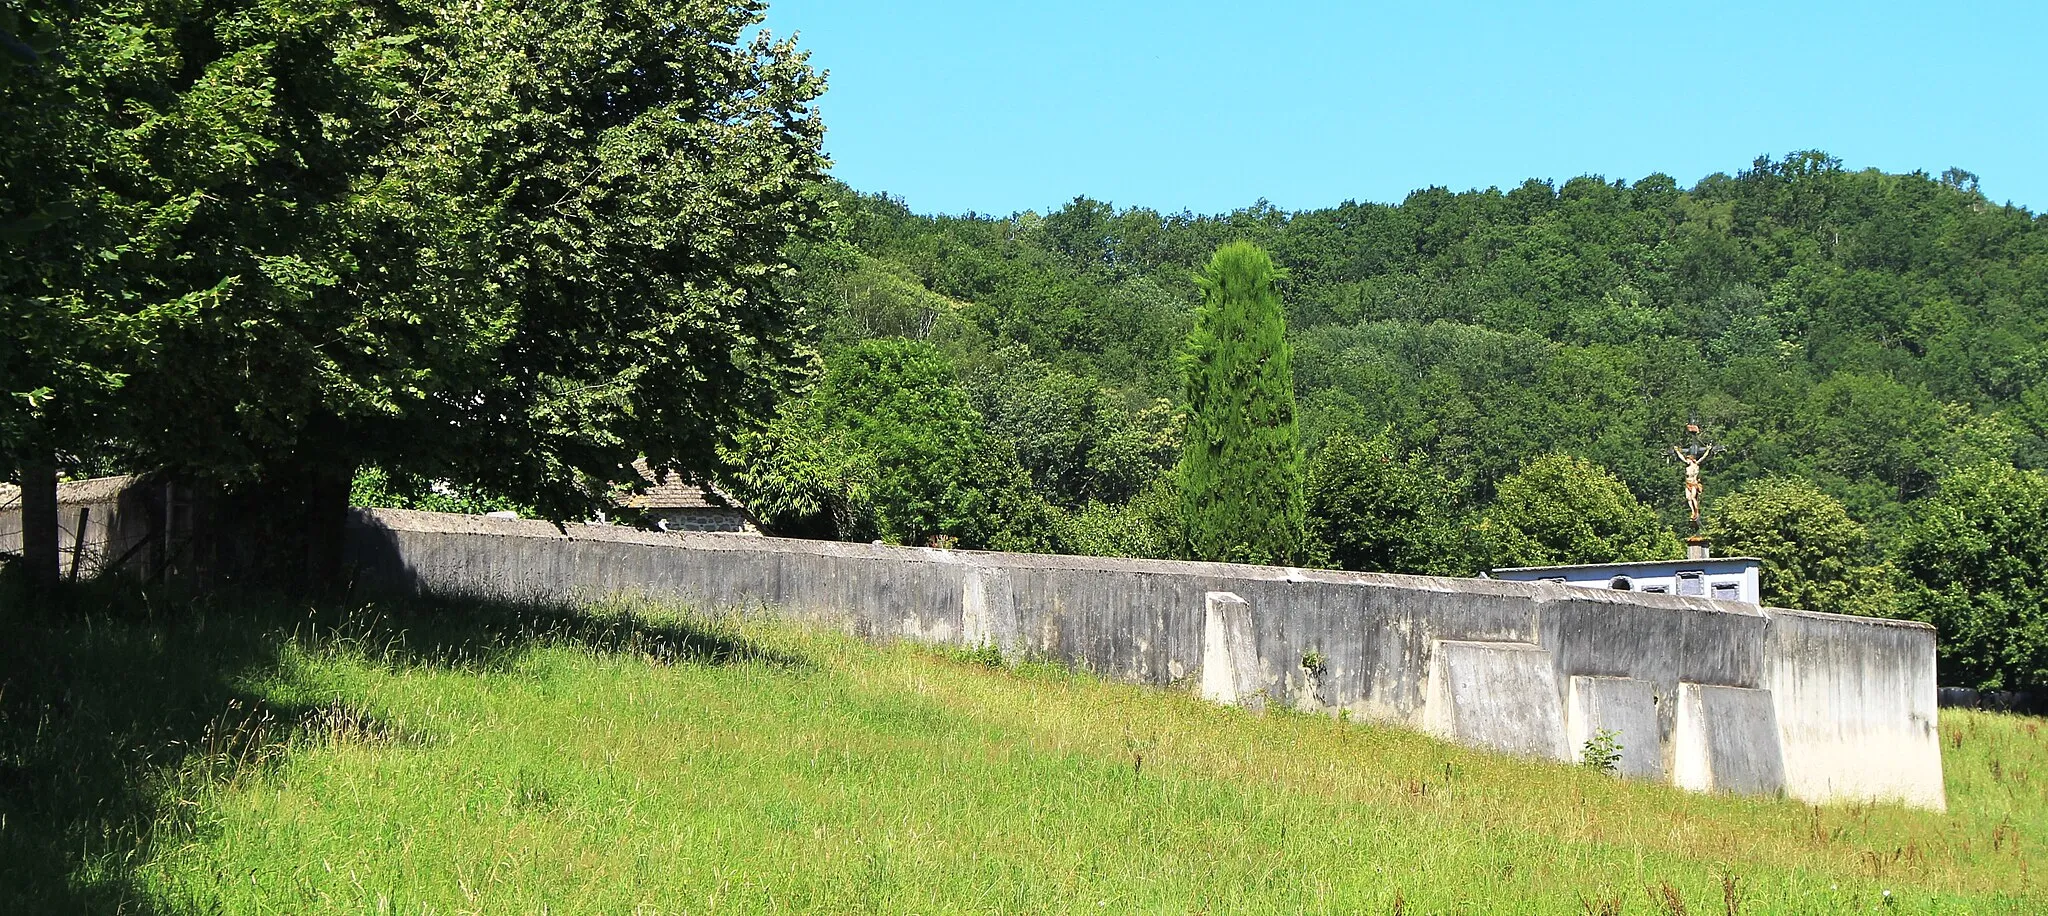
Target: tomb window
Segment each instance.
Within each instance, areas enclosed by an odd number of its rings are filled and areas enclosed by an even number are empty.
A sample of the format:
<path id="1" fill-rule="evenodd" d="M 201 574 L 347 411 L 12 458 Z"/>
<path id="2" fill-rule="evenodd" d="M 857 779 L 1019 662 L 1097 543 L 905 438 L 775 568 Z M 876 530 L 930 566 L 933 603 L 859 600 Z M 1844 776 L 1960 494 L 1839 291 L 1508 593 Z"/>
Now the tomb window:
<path id="1" fill-rule="evenodd" d="M 1677 573 L 1678 594 L 1682 596 L 1704 597 L 1706 593 L 1703 571 L 1684 571 Z"/>

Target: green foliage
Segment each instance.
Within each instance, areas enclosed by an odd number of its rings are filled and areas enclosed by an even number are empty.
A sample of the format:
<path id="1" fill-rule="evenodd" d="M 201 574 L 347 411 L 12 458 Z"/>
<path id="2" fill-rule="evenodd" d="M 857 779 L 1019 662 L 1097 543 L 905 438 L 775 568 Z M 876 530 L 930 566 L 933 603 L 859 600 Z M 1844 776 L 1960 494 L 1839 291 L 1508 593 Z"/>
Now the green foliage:
<path id="1" fill-rule="evenodd" d="M 2036 462 L 2048 437 L 2048 292 L 2048 220 L 1986 200 L 1967 180 L 1850 170 L 1821 153 L 1798 153 L 1708 177 L 1689 189 L 1660 174 L 1629 183 L 1592 177 L 1464 192 L 1432 187 L 1394 203 L 1358 203 L 1287 213 L 1262 204 L 1217 215 L 1163 213 L 1080 198 L 1051 213 L 917 217 L 899 199 L 839 191 L 853 247 L 906 270 L 923 288 L 961 303 L 959 334 L 940 343 L 964 368 L 1009 345 L 1024 344 L 1035 359 L 1118 392 L 1129 405 L 1175 396 L 1171 342 L 1186 333 L 1200 289 L 1191 280 L 1224 241 L 1247 238 L 1265 247 L 1290 276 L 1286 306 L 1303 438 L 1311 446 L 1340 431 L 1366 440 L 1391 424 L 1402 451 L 1424 454 L 1474 500 L 1483 501 L 1530 457 L 1556 451 L 1581 455 L 1607 468 L 1675 524 L 1682 516 L 1678 473 L 1663 456 L 1694 414 L 1728 450 L 1709 469 L 1709 497 L 1764 476 L 1806 476 L 1886 539 L 1938 475 L 1983 458 Z"/>
<path id="2" fill-rule="evenodd" d="M 1897 564 L 1911 580 L 1903 596 L 1905 615 L 1932 623 L 1940 633 L 1938 646 L 1942 683 L 1956 686 L 2019 690 L 2048 688 L 2048 583 L 2043 577 L 2048 560 L 2048 474 L 1989 463 L 1941 478 L 1937 493 L 1916 508 L 1898 549 Z"/>
<path id="3" fill-rule="evenodd" d="M 8 329 L 9 345 L 0 348 L 0 466 L 12 470 L 28 454 L 47 461 L 53 453 L 103 449 L 108 439 L 137 429 L 121 401 L 131 375 L 157 358 L 166 333 L 217 301 L 229 284 L 222 278 L 185 287 L 169 286 L 156 275 L 177 255 L 176 246 L 201 204 L 190 188 L 166 188 L 170 178 L 151 155 L 164 144 L 187 142 L 168 128 L 160 97 L 175 91 L 178 60 L 161 25 L 127 3 L 105 8 L 30 1 L 0 8 L 0 155 L 0 325 Z"/>
<path id="4" fill-rule="evenodd" d="M 864 541 L 877 538 L 873 492 L 879 472 L 871 457 L 847 429 L 827 424 L 814 395 L 785 401 L 776 417 L 763 428 L 743 433 L 728 455 L 737 493 L 770 533 L 785 536 Z"/>
<path id="5" fill-rule="evenodd" d="M 855 540 L 869 534 L 889 542 L 923 546 L 939 535 L 955 538 L 966 548 L 1031 548 L 1043 508 L 1027 493 L 1028 480 L 1004 445 L 989 436 L 948 361 L 927 343 L 879 338 L 833 355 L 815 392 L 786 406 L 783 415 L 765 430 L 745 438 L 734 453 L 742 496 L 777 531 L 818 533 L 828 525 L 830 535 Z"/>
<path id="6" fill-rule="evenodd" d="M 1499 485 L 1496 500 L 1485 510 L 1479 527 L 1495 566 L 1530 566 L 1603 563 L 1674 559 L 1683 553 L 1676 536 L 1612 474 L 1589 461 L 1560 453 L 1535 458 Z"/>
<path id="7" fill-rule="evenodd" d="M 37 88 L 34 168 L 10 175 L 4 223 L 43 212 L 54 222 L 0 284 L 7 319 L 62 330 L 0 372 L 14 412 L 24 400 L 91 407 L 71 439 L 121 437 L 142 463 L 180 468 L 233 483 L 340 477 L 365 464 L 503 493 L 557 519 L 585 514 L 643 453 L 659 468 L 711 468 L 718 444 L 769 410 L 805 365 L 799 304 L 780 284 L 789 243 L 823 228 L 821 127 L 810 104 L 824 87 L 792 43 L 756 31 L 762 7 L 748 2 L 540 5 L 503 1 L 398 5 L 240 0 L 203 9 L 122 2 L 81 8 L 72 49 Z M 34 175 L 37 198 L 23 202 L 14 175 Z M 71 331 L 135 326 L 150 332 L 112 336 Z"/>
<path id="8" fill-rule="evenodd" d="M 1869 531 L 1849 516 L 1841 503 L 1801 477 L 1759 479 L 1712 503 L 1706 515 L 1706 530 L 1720 555 L 1757 557 L 1762 560 L 1763 603 L 1777 607 L 1874 616 L 1894 616 L 1894 570 L 1883 560 Z"/>
<path id="9" fill-rule="evenodd" d="M 1623 748 L 1619 741 L 1619 732 L 1607 729 L 1600 729 L 1585 741 L 1581 749 L 1580 762 L 1582 766 L 1611 774 L 1617 770 L 1622 757 Z"/>
<path id="10" fill-rule="evenodd" d="M 1170 408 L 1158 402 L 1134 414 L 1114 392 L 1095 380 L 1063 371 L 1014 349 L 995 354 L 964 382 L 991 435 L 1011 443 L 1038 492 L 1053 504 L 1071 509 L 1091 502 L 1126 503 L 1169 466 L 1178 449 Z"/>
<path id="11" fill-rule="evenodd" d="M 430 481 L 414 477 L 397 477 L 379 467 L 369 466 L 358 469 L 351 483 L 349 506 L 406 509 L 448 513 L 478 515 L 501 511 L 511 511 L 526 517 L 532 515 L 532 510 L 504 498 L 437 481 Z"/>
<path id="12" fill-rule="evenodd" d="M 1281 303 L 1273 285 L 1279 275 L 1266 252 L 1251 243 L 1237 242 L 1219 248 L 1199 281 L 1205 298 L 1183 353 L 1188 418 L 1179 473 L 1183 496 L 1184 550 L 1190 558 L 1219 561 L 1292 564 L 1301 560 L 1305 543 L 1305 504 L 1290 351 Z"/>
<path id="13" fill-rule="evenodd" d="M 1397 455 L 1388 430 L 1367 441 L 1342 432 L 1326 439 L 1307 464 L 1308 535 L 1332 565 L 1349 570 L 1442 575 L 1468 575 L 1474 572 L 1465 543 L 1466 528 L 1456 489 L 1440 470 L 1419 454 Z"/>
<path id="14" fill-rule="evenodd" d="M 1176 478 L 1170 474 L 1162 474 L 1128 502 L 1120 504 L 1093 502 L 1072 510 L 1054 508 L 1052 514 L 1050 547 L 1060 552 L 1080 555 L 1173 558 L 1178 555 L 1184 527 L 1181 521 L 1182 501 Z"/>

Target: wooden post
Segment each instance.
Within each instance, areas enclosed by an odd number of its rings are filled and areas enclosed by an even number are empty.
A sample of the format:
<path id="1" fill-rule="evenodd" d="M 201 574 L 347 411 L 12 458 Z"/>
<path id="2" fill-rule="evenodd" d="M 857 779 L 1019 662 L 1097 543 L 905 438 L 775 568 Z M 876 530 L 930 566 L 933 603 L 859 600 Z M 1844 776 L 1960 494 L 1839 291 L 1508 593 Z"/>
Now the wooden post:
<path id="1" fill-rule="evenodd" d="M 82 506 L 79 510 L 78 519 L 74 532 L 73 542 L 67 580 L 74 582 L 78 579 L 81 561 L 85 548 L 85 541 L 90 518 L 90 506 Z"/>

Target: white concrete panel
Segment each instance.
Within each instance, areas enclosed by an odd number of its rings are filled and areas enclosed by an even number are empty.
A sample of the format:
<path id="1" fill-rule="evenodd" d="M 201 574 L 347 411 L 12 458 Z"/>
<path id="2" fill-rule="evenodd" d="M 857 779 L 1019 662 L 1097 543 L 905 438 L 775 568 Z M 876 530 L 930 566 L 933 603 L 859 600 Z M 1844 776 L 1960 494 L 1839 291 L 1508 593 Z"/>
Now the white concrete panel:
<path id="1" fill-rule="evenodd" d="M 1572 760 L 1550 653 L 1534 645 L 1522 643 L 1441 640 L 1435 643 L 1431 659 L 1425 721 L 1428 731 L 1459 743 L 1518 755 L 1564 761 Z"/>
<path id="2" fill-rule="evenodd" d="M 1780 745 L 1774 705 L 1769 690 L 1680 683 L 1674 737 L 1673 781 L 1681 787 L 1698 791 L 1721 791 L 1742 794 L 1774 794 L 1785 787 L 1785 762 Z"/>
<path id="3" fill-rule="evenodd" d="M 1205 594 L 1205 618 L 1201 680 L 1201 691 L 1204 698 L 1225 705 L 1261 706 L 1263 698 L 1258 680 L 1260 668 L 1256 656 L 1256 644 L 1248 603 L 1235 593 L 1211 591 Z"/>
<path id="4" fill-rule="evenodd" d="M 1574 754 L 1581 754 L 1587 743 L 1602 731 L 1612 731 L 1622 753 L 1616 769 L 1623 776 L 1660 781 L 1664 775 L 1663 757 L 1652 682 L 1632 678 L 1575 676 L 1569 679 L 1567 710 L 1568 746 Z"/>

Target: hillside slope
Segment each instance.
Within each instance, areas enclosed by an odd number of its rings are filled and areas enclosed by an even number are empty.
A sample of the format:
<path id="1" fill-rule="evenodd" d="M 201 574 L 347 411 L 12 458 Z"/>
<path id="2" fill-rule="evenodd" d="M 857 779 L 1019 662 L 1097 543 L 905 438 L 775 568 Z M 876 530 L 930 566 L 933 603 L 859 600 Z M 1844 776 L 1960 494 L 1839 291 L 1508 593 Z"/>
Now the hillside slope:
<path id="1" fill-rule="evenodd" d="M 2026 863 L 2048 843 L 2048 738 L 2038 720 L 1975 713 L 1944 716 L 1951 814 L 1704 796 L 1455 748 L 1400 730 L 1292 715 L 1256 717 L 1177 693 L 1103 683 L 1081 674 L 759 625 L 701 621 L 655 607 L 579 610 L 450 604 L 305 610 L 246 604 L 67 618 L 12 646 L 0 742 L 16 778 L 0 789 L 0 904 L 11 911 L 142 909 L 165 912 L 1252 912 L 1664 912 L 1726 913 L 1836 913 L 1890 903 L 1902 912 L 2038 912 L 2048 901 Z M 129 804 L 80 776 L 110 758 L 125 759 Z"/>

